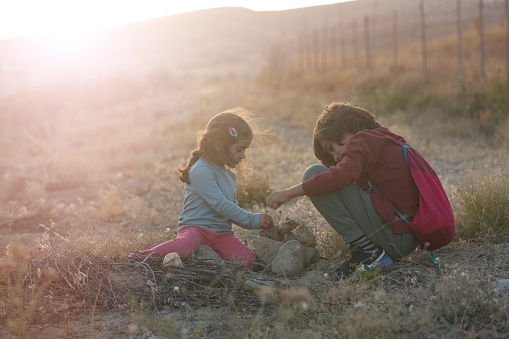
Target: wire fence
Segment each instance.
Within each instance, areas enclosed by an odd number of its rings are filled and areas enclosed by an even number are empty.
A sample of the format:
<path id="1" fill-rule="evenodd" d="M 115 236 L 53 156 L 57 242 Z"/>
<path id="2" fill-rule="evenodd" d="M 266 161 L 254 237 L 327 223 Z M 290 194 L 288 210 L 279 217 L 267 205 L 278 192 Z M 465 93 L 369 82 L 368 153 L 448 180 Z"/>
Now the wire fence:
<path id="1" fill-rule="evenodd" d="M 281 80 L 288 77 L 310 74 L 325 74 L 329 71 L 354 68 L 356 75 L 372 71 L 378 67 L 387 67 L 396 72 L 409 65 L 404 63 L 402 56 L 410 50 L 412 54 L 412 68 L 419 67 L 425 82 L 430 81 L 430 57 L 440 57 L 429 53 L 437 53 L 437 49 L 431 49 L 428 44 L 441 38 L 453 39 L 457 47 L 454 51 L 447 47 L 439 51 L 444 57 L 457 59 L 456 76 L 462 82 L 465 78 L 465 56 L 476 59 L 476 70 L 469 66 L 469 71 L 475 74 L 475 80 L 484 83 L 486 79 L 486 66 L 491 58 L 497 58 L 497 69 L 501 63 L 509 75 L 509 0 L 477 0 L 473 1 L 457 0 L 442 1 L 430 0 L 420 0 L 411 3 L 415 6 L 376 14 L 379 1 L 374 1 L 372 10 L 367 9 L 365 15 L 350 17 L 342 8 L 345 3 L 341 4 L 337 14 L 333 14 L 334 20 L 328 20 L 320 26 L 306 28 L 300 32 L 297 38 L 282 40 L 270 47 L 269 68 L 274 76 Z M 485 30 L 495 27 L 505 28 L 505 38 L 496 34 L 497 41 L 486 43 Z M 465 38 L 465 33 L 476 31 L 476 42 Z M 505 50 L 500 48 L 505 45 Z M 384 57 L 380 58 L 382 52 Z"/>

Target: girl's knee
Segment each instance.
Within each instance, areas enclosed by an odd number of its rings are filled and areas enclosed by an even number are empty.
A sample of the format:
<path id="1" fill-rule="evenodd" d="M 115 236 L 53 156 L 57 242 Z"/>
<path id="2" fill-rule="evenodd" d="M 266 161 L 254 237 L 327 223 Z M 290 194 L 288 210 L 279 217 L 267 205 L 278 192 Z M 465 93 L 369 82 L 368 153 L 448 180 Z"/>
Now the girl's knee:
<path id="1" fill-rule="evenodd" d="M 313 164 L 315 165 L 312 165 L 306 169 L 302 177 L 302 181 L 312 178 L 314 175 L 325 172 L 329 170 L 328 168 L 322 165 L 318 164 Z"/>

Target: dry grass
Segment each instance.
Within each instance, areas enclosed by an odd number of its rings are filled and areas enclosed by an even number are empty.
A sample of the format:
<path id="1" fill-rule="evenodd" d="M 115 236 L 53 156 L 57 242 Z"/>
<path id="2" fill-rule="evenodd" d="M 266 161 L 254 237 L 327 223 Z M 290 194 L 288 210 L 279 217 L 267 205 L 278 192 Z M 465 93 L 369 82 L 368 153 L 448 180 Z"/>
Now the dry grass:
<path id="1" fill-rule="evenodd" d="M 467 171 L 462 178 L 456 190 L 456 194 L 460 202 L 457 216 L 461 223 L 458 232 L 458 237 L 486 239 L 492 242 L 507 242 L 506 234 L 509 227 L 509 179 L 506 172 L 507 166 L 499 168 L 484 168 L 474 171 Z"/>
<path id="2" fill-rule="evenodd" d="M 415 106 L 417 101 L 409 101 L 406 109 L 386 110 L 405 99 L 405 92 L 398 96 L 389 91 L 408 88 L 418 92 L 423 88 L 417 72 L 406 70 L 395 83 L 389 70 L 382 68 L 355 81 L 351 67 L 339 76 L 332 73 L 322 78 L 309 76 L 294 86 L 269 87 L 262 77 L 258 83 L 229 79 L 225 82 L 206 82 L 178 89 L 191 98 L 183 101 L 168 94 L 113 107 L 86 111 L 76 107 L 44 116 L 31 113 L 20 118 L 5 116 L 2 120 L 3 185 L 9 189 L 1 193 L 2 245 L 3 257 L 7 258 L 6 245 L 16 241 L 35 246 L 43 231 L 37 224 L 48 226 L 47 245 L 64 259 L 67 253 L 86 253 L 92 256 L 108 254 L 112 261 L 124 260 L 128 253 L 174 237 L 183 197 L 183 187 L 175 169 L 186 160 L 196 141 L 196 132 L 216 113 L 235 106 L 246 107 L 265 120 L 260 121 L 260 129 L 274 131 L 268 142 L 255 145 L 250 149 L 248 166 L 238 172 L 241 183 L 240 197 L 247 192 L 246 209 L 257 212 L 264 211 L 263 196 L 268 190 L 286 187 L 299 181 L 304 170 L 316 161 L 311 148 L 311 130 L 322 108 L 334 100 L 345 99 L 374 110 L 383 123 L 406 138 L 425 155 L 440 176 L 453 203 L 458 220 L 471 231 L 481 225 L 486 234 L 495 229 L 496 223 L 481 213 L 488 206 L 501 214 L 489 212 L 489 216 L 507 217 L 506 201 L 507 189 L 504 177 L 482 172 L 481 181 L 462 179 L 463 170 L 481 168 L 488 163 L 502 169 L 507 167 L 507 150 L 501 141 L 495 149 L 491 140 L 479 133 L 478 120 L 467 115 L 455 116 L 437 106 Z M 277 220 L 289 217 L 307 225 L 318 236 L 318 248 L 325 259 L 295 280 L 266 275 L 277 283 L 260 290 L 248 290 L 249 297 L 259 298 L 261 304 L 252 309 L 234 298 L 219 304 L 184 308 L 171 306 L 167 299 L 156 302 L 119 304 L 131 313 L 130 326 L 116 335 L 126 336 L 251 337 L 289 338 L 312 337 L 502 337 L 508 330 L 508 299 L 492 287 L 492 281 L 509 278 L 506 264 L 509 259 L 508 245 L 482 242 L 491 239 L 458 229 L 459 238 L 438 253 L 440 266 L 431 265 L 427 252 L 418 252 L 389 269 L 355 281 L 333 284 L 324 277 L 349 251 L 306 198 L 288 202 L 280 212 L 268 211 Z M 38 303 L 49 295 L 47 285 L 34 289 L 20 283 L 30 266 L 18 266 L 16 275 L 6 278 L 16 262 L 13 258 L 2 261 L 1 306 L 1 325 L 12 336 L 33 334 L 32 319 L 39 312 Z M 438 68 L 432 74 L 445 76 L 433 90 L 453 95 L 457 89 L 448 79 L 454 76 Z M 66 309 L 50 320 L 53 327 L 68 326 L 72 312 Z M 235 227 L 236 234 L 247 243 L 255 233 Z M 93 300 L 73 310 L 76 314 L 100 304 Z M 435 50 L 448 50 L 452 40 L 429 45 Z M 453 60 L 444 59 L 437 67 L 453 68 Z M 89 318 L 80 325 L 98 333 Z M 43 304 L 53 311 L 63 309 L 59 303 Z M 499 127 L 496 138 L 507 141 L 506 133 Z M 478 195 L 483 203 L 469 207 Z M 58 240 L 57 233 L 70 241 Z M 474 212 L 470 218 L 462 210 Z M 376 63 L 383 65 L 383 54 Z M 481 192 L 467 191 L 481 187 Z"/>

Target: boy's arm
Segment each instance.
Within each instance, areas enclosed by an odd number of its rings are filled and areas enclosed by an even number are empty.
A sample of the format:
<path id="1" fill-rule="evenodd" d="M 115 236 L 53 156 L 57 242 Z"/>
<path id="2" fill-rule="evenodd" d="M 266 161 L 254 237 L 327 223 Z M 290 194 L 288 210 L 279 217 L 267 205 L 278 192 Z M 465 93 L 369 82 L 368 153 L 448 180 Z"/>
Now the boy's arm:
<path id="1" fill-rule="evenodd" d="M 267 206 L 273 209 L 276 209 L 293 198 L 305 195 L 304 189 L 303 188 L 302 183 L 300 183 L 286 189 L 271 192 L 266 201 Z"/>

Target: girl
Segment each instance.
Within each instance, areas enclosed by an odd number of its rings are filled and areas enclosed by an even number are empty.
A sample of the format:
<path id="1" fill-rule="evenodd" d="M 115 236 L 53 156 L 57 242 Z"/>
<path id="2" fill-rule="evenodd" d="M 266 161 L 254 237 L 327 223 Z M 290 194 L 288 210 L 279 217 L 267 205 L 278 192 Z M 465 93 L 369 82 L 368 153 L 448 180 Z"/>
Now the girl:
<path id="1" fill-rule="evenodd" d="M 129 257 L 143 257 L 151 253 L 158 256 L 163 256 L 174 251 L 182 257 L 186 257 L 197 249 L 199 244 L 208 245 L 218 252 L 224 260 L 244 263 L 245 267 L 252 268 L 251 264 L 256 258 L 256 254 L 232 233 L 232 222 L 246 229 L 262 229 L 274 225 L 271 217 L 264 213 L 250 213 L 237 206 L 236 197 L 237 176 L 231 169 L 235 168 L 245 157 L 253 137 L 253 130 L 242 116 L 247 112 L 240 107 L 217 114 L 209 121 L 205 129 L 199 132 L 197 148 L 191 152 L 187 165 L 179 166 L 180 180 L 185 183 L 185 190 L 184 207 L 179 217 L 177 236 L 174 240 L 168 241 L 146 250 L 132 252 Z"/>
<path id="2" fill-rule="evenodd" d="M 404 138 L 393 133 L 379 124 L 371 113 L 364 109 L 340 102 L 332 102 L 320 115 L 314 129 L 313 138 L 313 147 L 315 155 L 324 165 L 313 165 L 305 171 L 302 183 L 286 189 L 272 192 L 267 199 L 267 206 L 274 209 L 293 198 L 305 195 L 310 197 L 313 204 L 324 218 L 342 238 L 345 244 L 350 244 L 351 257 L 345 266 L 336 270 L 336 278 L 350 275 L 357 269 L 362 270 L 375 265 L 382 267 L 392 264 L 392 258 L 402 258 L 417 249 L 418 243 L 406 222 L 398 216 L 398 210 L 411 221 L 419 206 L 419 192 L 413 180 L 401 147 L 392 141 L 393 137 L 405 143 Z"/>

